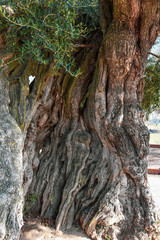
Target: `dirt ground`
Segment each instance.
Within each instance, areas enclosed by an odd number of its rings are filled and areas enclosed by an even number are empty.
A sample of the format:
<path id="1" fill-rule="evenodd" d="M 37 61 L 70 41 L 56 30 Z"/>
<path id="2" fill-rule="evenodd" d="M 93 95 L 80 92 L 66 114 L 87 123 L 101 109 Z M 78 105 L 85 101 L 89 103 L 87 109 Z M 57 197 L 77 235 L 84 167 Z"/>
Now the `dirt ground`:
<path id="1" fill-rule="evenodd" d="M 82 230 L 81 228 L 77 227 L 72 228 L 70 231 L 64 231 L 66 232 L 60 231 L 55 231 L 54 228 L 47 226 L 47 224 L 39 221 L 39 220 L 35 218 L 36 219 L 30 219 L 27 223 L 26 221 L 24 225 L 22 228 L 22 232 L 20 238 L 20 240 L 85 240 L 90 239 Z"/>

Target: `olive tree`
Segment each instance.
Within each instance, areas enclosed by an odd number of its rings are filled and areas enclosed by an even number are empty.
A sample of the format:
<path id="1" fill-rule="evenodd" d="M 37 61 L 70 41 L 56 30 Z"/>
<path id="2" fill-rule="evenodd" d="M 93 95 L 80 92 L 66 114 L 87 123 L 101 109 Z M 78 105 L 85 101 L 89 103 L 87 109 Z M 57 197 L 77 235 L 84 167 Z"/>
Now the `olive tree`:
<path id="1" fill-rule="evenodd" d="M 3 75 L 9 82 L 9 107 L 10 113 L 22 130 L 24 145 L 20 149 L 23 154 L 23 189 L 26 203 L 31 213 L 49 219 L 56 229 L 70 228 L 77 221 L 92 239 L 103 239 L 110 238 L 115 240 L 142 239 L 147 239 L 154 226 L 155 220 L 152 199 L 149 192 L 147 178 L 147 156 L 149 149 L 149 132 L 143 121 L 144 112 L 141 105 L 144 83 L 144 73 L 149 50 L 157 38 L 159 26 L 159 0 L 99 0 L 99 7 L 96 1 L 60 1 L 60 5 L 57 1 L 13 1 L 5 1 L 1 8 L 2 34 L 2 50 L 8 51 L 6 56 L 2 58 Z M 20 225 L 15 224 L 17 212 L 13 211 L 14 219 L 10 224 L 12 229 L 16 228 L 18 237 Z M 8 215 L 12 210 L 12 204 L 5 211 L 4 226 L 8 226 Z M 14 239 L 15 235 L 15 231 L 7 237 L 7 232 L 1 239 Z M 34 81 L 29 85 L 28 80 L 30 75 L 35 77 Z M 27 203 L 28 196 L 35 199 Z M 9 5 L 11 13 L 7 11 Z M 4 161 L 3 154 L 0 160 Z M 9 183 L 14 188 L 15 184 Z"/>

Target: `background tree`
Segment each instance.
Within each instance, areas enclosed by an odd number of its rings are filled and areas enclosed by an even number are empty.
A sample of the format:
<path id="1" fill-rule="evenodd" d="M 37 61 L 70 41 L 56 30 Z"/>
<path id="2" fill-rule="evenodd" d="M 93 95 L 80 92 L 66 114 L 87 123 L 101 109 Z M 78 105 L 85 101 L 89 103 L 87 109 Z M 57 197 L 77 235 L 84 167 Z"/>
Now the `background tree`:
<path id="1" fill-rule="evenodd" d="M 145 72 L 144 78 L 145 80 L 144 95 L 142 103 L 142 107 L 144 108 L 146 113 L 146 117 L 148 118 L 150 113 L 151 113 L 154 111 L 159 111 L 160 109 L 160 60 L 159 60 L 151 58 L 148 61 L 148 63 Z"/>
<path id="2" fill-rule="evenodd" d="M 31 213 L 50 219 L 57 229 L 70 228 L 77 220 L 92 239 L 103 239 L 110 237 L 115 240 L 128 239 L 147 239 L 154 226 L 155 218 L 153 211 L 152 200 L 149 193 L 147 179 L 147 156 L 149 148 L 149 133 L 143 122 L 143 112 L 141 105 L 144 82 L 143 78 L 149 50 L 157 37 L 159 25 L 159 0 L 99 0 L 100 31 L 98 23 L 94 24 L 97 28 L 85 37 L 82 35 L 83 25 L 94 22 L 93 15 L 82 10 L 86 2 L 78 1 L 60 1 L 64 5 L 63 10 L 56 1 L 16 1 L 11 2 L 4 1 L 7 6 L 11 4 L 12 14 L 7 13 L 5 6 L 1 8 L 2 33 L 7 30 L 7 36 L 2 40 L 3 48 L 8 47 L 16 58 L 24 60 L 20 63 L 13 58 L 7 68 L 4 61 L 10 57 L 2 57 L 3 72 L 9 82 L 10 112 L 23 132 L 24 141 L 23 156 L 24 181 L 23 186 L 25 198 L 36 196 L 29 206 Z M 8 224 L 8 211 L 5 216 L 2 230 L 9 225 L 11 229 L 18 228 L 14 220 Z M 13 236 L 3 234 L 3 239 L 14 239 L 15 230 Z M 35 78 L 34 82 L 29 85 L 28 78 L 32 74 Z M 89 7 L 96 15 L 97 11 L 92 9 L 92 0 Z M 63 34 L 66 30 L 69 23 L 69 33 Z M 74 64 L 70 63 L 70 58 L 74 60 Z M 18 216 L 14 212 L 15 219 Z M 39 52 L 39 55 L 32 52 Z M 55 71 L 55 66 L 59 69 Z"/>

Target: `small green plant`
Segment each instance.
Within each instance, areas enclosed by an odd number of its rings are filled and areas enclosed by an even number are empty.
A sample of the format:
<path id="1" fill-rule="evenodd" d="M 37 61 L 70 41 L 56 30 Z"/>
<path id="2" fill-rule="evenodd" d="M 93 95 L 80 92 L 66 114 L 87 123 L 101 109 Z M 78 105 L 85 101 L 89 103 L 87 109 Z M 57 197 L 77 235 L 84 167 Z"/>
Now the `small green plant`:
<path id="1" fill-rule="evenodd" d="M 111 240 L 111 237 L 106 234 L 105 237 L 106 240 Z"/>
<path id="2" fill-rule="evenodd" d="M 52 200 L 56 197 L 55 196 L 53 193 L 51 196 L 51 200 Z"/>
<path id="3" fill-rule="evenodd" d="M 30 210 L 32 205 L 36 200 L 38 197 L 39 196 L 35 193 L 31 193 L 26 200 L 24 206 L 23 215 L 24 215 L 28 214 Z"/>
<path id="4" fill-rule="evenodd" d="M 23 214 L 24 215 L 28 214 L 29 210 L 27 205 L 25 203 L 24 207 Z"/>
<path id="5" fill-rule="evenodd" d="M 38 197 L 39 196 L 35 193 L 31 193 L 28 198 L 28 202 L 29 201 L 32 203 L 36 202 L 35 201 Z"/>

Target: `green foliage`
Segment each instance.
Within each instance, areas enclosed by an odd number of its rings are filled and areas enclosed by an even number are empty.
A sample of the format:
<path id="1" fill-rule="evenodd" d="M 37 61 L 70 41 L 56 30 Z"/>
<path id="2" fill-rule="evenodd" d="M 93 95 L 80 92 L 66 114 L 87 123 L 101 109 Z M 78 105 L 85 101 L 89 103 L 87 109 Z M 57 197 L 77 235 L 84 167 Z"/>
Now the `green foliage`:
<path id="1" fill-rule="evenodd" d="M 24 207 L 23 213 L 24 215 L 28 214 L 31 208 L 31 205 L 37 200 L 38 196 L 36 193 L 31 193 L 27 199 L 26 200 Z"/>
<path id="2" fill-rule="evenodd" d="M 38 197 L 39 196 L 35 193 L 31 193 L 29 197 L 28 196 L 28 201 L 32 202 L 33 204 L 35 201 Z"/>
<path id="3" fill-rule="evenodd" d="M 111 240 L 111 237 L 107 235 L 105 235 L 105 239 L 107 240 Z"/>
<path id="4" fill-rule="evenodd" d="M 77 1 L 77 17 L 76 21 L 77 23 L 81 22 L 83 26 L 87 27 L 87 29 L 90 29 L 99 28 L 99 16 L 98 1 L 96 0 L 93 1 L 89 0 L 83 1 L 85 0 L 81 0 Z"/>
<path id="5" fill-rule="evenodd" d="M 154 111 L 156 110 L 160 111 L 160 60 L 149 59 L 148 62 L 145 73 L 144 78 L 145 80 L 144 95 L 142 103 L 142 107 L 145 109 L 147 118 L 148 118 L 149 114 Z"/>
<path id="6" fill-rule="evenodd" d="M 55 196 L 53 193 L 51 196 L 51 200 L 54 200 Z"/>
<path id="7" fill-rule="evenodd" d="M 58 0 L 60 1 L 52 0 L 3 0 L 0 7 L 1 24 L 1 28 L 6 30 L 6 36 L 9 50 L 14 52 L 14 58 L 20 58 L 22 61 L 30 56 L 35 60 L 43 64 L 47 64 L 54 60 L 56 67 L 62 66 L 69 72 L 76 76 L 79 72 L 72 73 L 71 67 L 74 63 L 73 53 L 74 51 L 74 43 L 87 35 L 89 31 L 93 30 L 99 22 L 98 17 L 98 0 L 66 0 Z"/>

